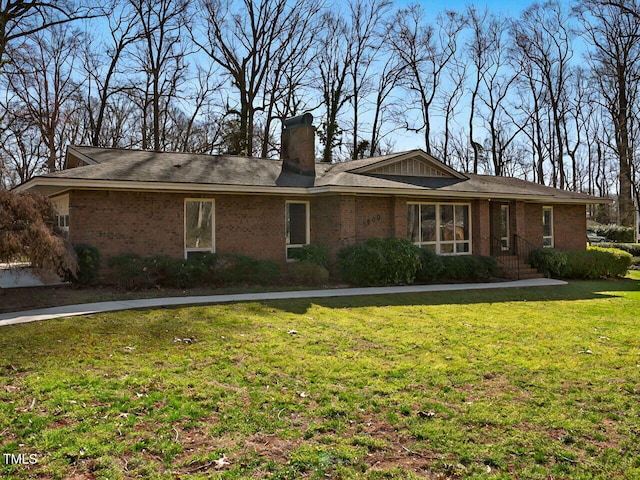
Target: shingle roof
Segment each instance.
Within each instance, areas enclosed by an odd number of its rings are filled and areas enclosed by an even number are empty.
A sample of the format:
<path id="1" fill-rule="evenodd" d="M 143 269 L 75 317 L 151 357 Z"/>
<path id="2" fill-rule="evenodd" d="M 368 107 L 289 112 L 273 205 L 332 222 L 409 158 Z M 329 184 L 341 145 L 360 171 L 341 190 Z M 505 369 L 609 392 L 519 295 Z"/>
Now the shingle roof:
<path id="1" fill-rule="evenodd" d="M 367 173 L 367 167 L 381 163 L 414 156 L 426 161 L 438 161 L 419 150 L 373 158 L 333 164 L 316 163 L 316 177 L 301 175 L 282 169 L 282 161 L 226 155 L 208 155 L 181 153 L 165 153 L 130 150 L 72 146 L 67 153 L 85 160 L 88 165 L 57 172 L 34 179 L 26 183 L 23 189 L 49 184 L 63 185 L 67 183 L 77 186 L 84 182 L 89 183 L 95 188 L 102 182 L 107 182 L 112 189 L 115 181 L 124 188 L 131 184 L 155 185 L 161 189 L 170 184 L 174 186 L 184 185 L 184 189 L 202 189 L 205 185 L 210 192 L 223 185 L 228 192 L 230 187 L 254 188 L 258 191 L 287 188 L 306 189 L 306 194 L 327 191 L 406 194 L 474 198 L 510 198 L 588 203 L 601 203 L 606 200 L 580 193 L 556 189 L 514 178 L 467 174 L 463 178 L 423 177 Z"/>

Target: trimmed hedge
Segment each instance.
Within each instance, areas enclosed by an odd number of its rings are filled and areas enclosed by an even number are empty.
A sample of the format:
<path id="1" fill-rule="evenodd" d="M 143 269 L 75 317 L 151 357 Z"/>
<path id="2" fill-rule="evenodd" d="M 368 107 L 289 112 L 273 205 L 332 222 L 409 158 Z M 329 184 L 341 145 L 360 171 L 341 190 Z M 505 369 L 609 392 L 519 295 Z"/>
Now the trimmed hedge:
<path id="1" fill-rule="evenodd" d="M 530 252 L 528 262 L 531 266 L 547 277 L 561 277 L 565 269 L 567 262 L 567 257 L 565 253 L 551 248 L 538 248 Z"/>
<path id="2" fill-rule="evenodd" d="M 531 266 L 546 275 L 559 278 L 582 279 L 586 280 L 613 277 L 623 277 L 631 265 L 633 257 L 628 253 L 616 248 L 588 247 L 588 250 L 577 250 L 562 252 L 552 249 L 537 249 L 531 252 L 529 259 Z"/>
<path id="3" fill-rule="evenodd" d="M 568 252 L 568 262 L 570 270 L 567 274 L 567 278 L 576 278 L 593 279 L 611 277 L 624 277 L 632 263 L 632 255 L 622 250 L 614 248 L 588 247 L 587 252 L 581 251 L 580 260 L 572 258 L 577 252 Z"/>
<path id="4" fill-rule="evenodd" d="M 328 268 L 329 260 L 329 256 L 328 249 L 323 246 L 315 244 L 311 244 L 291 250 L 291 257 L 300 261 L 313 263 L 323 267 Z"/>
<path id="5" fill-rule="evenodd" d="M 479 256 L 468 256 L 443 256 L 442 260 L 444 268 L 440 278 L 456 281 L 480 281 L 489 280 L 497 272 L 497 260 L 491 257 Z"/>
<path id="6" fill-rule="evenodd" d="M 233 254 L 205 254 L 189 259 L 182 259 L 166 256 L 143 257 L 135 254 L 125 254 L 110 258 L 108 262 L 110 269 L 107 282 L 124 289 L 133 290 L 157 287 L 162 288 L 191 288 L 197 286 L 219 286 L 227 284 L 249 283 L 268 284 L 276 283 L 280 278 L 280 270 L 278 265 L 273 262 L 254 259 L 243 255 Z"/>
<path id="7" fill-rule="evenodd" d="M 321 285 L 326 283 L 329 279 L 329 271 L 324 266 L 308 261 L 292 262 L 288 266 L 288 274 L 292 282 L 297 285 Z"/>
<path id="8" fill-rule="evenodd" d="M 424 248 L 420 248 L 420 258 L 421 262 L 420 267 L 416 273 L 416 280 L 422 282 L 431 282 L 439 279 L 445 268 L 442 258 L 430 249 Z"/>
<path id="9" fill-rule="evenodd" d="M 362 243 L 346 247 L 338 253 L 338 264 L 343 280 L 356 285 L 399 285 L 412 283 L 421 264 L 421 258 L 420 249 L 408 240 L 393 238 L 375 238 Z"/>
<path id="10" fill-rule="evenodd" d="M 263 260 L 259 260 L 251 257 L 239 254 L 212 254 L 216 260 L 214 264 L 214 270 L 222 284 L 239 284 L 243 283 L 264 285 L 268 285 L 278 283 L 281 275 L 280 268 L 275 262 Z"/>

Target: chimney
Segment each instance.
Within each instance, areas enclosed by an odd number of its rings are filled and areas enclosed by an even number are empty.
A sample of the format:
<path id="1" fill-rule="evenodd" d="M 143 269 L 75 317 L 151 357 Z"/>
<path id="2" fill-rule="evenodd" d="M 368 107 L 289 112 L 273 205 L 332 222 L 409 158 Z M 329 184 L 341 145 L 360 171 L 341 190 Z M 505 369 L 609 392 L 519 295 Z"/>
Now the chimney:
<path id="1" fill-rule="evenodd" d="M 315 176 L 315 127 L 312 125 L 313 121 L 313 116 L 309 112 L 305 114 L 283 120 L 283 128 L 281 140 L 281 155 L 283 162 L 283 169 L 304 175 L 311 176 Z"/>

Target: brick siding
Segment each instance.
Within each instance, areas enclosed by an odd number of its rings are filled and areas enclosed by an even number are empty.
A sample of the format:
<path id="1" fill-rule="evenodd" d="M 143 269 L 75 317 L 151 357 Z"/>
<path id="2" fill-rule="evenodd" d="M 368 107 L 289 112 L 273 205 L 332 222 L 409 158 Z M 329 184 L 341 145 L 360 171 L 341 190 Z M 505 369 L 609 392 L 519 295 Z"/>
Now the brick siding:
<path id="1" fill-rule="evenodd" d="M 154 255 L 162 254 L 178 257 L 184 256 L 184 202 L 186 198 L 215 198 L 215 243 L 217 252 L 245 254 L 257 258 L 272 260 L 282 264 L 286 263 L 285 201 L 310 201 L 311 242 L 325 246 L 329 249 L 330 259 L 334 262 L 338 251 L 344 247 L 376 237 L 407 237 L 407 197 L 393 197 L 344 195 L 324 195 L 310 198 L 304 197 L 228 194 L 204 195 L 181 193 L 169 193 L 77 190 L 70 193 L 70 238 L 73 243 L 86 243 L 99 248 L 105 260 L 112 256 L 127 253 Z M 554 205 L 554 238 L 556 249 L 585 249 L 586 210 L 583 205 Z M 489 237 L 499 224 L 499 202 L 492 203 L 487 200 L 472 200 L 471 207 L 473 254 L 490 255 Z M 542 246 L 542 205 L 511 201 L 512 231 L 537 246 Z M 434 202 L 434 199 L 422 198 L 411 201 Z"/>

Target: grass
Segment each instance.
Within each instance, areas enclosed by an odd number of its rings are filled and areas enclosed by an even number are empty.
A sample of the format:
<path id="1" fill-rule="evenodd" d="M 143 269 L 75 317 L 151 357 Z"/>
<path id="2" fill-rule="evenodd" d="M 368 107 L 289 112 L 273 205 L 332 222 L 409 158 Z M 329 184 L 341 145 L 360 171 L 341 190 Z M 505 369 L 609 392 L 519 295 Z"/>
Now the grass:
<path id="1" fill-rule="evenodd" d="M 640 274 L 621 281 L 575 282 L 563 287 L 268 302 L 123 312 L 5 327 L 0 338 L 0 474 L 1 478 L 130 478 L 411 479 L 418 478 L 531 479 L 566 478 L 577 479 L 640 478 Z"/>

